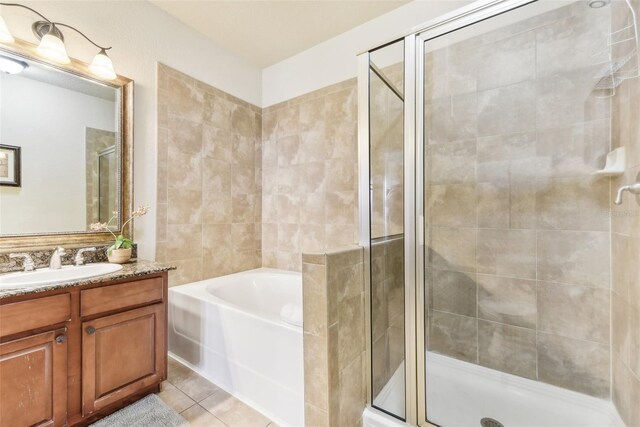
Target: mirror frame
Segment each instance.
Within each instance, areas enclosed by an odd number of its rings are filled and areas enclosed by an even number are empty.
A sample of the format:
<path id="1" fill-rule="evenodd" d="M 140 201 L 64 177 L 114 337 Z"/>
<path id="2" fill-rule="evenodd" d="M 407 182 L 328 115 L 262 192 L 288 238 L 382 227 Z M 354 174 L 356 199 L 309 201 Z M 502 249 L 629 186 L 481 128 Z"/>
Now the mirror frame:
<path id="1" fill-rule="evenodd" d="M 122 224 L 124 215 L 129 214 L 133 209 L 133 88 L 134 84 L 133 80 L 119 75 L 113 80 L 108 81 L 97 78 L 89 71 L 89 64 L 72 58 L 69 64 L 63 65 L 53 62 L 39 56 L 36 50 L 36 45 L 17 38 L 13 43 L 0 43 L 0 53 L 7 53 L 78 77 L 117 89 L 121 100 L 120 111 L 121 120 L 120 124 L 121 130 L 120 189 L 119 201 L 120 215 L 118 224 Z M 25 234 L 0 235 L 0 252 L 15 248 L 32 249 L 49 248 L 56 245 L 83 246 L 108 244 L 114 240 L 112 234 L 108 232 L 76 231 L 78 232 L 60 232 Z M 124 235 L 133 236 L 133 222 L 130 222 L 123 231 Z"/>

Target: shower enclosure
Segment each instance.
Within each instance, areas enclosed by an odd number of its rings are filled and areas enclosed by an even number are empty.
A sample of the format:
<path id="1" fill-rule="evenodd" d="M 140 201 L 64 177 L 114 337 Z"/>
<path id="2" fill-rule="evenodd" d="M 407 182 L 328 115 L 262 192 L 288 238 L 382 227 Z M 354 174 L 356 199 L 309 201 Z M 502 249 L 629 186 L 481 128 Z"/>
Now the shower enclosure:
<path id="1" fill-rule="evenodd" d="M 640 196 L 625 192 L 622 205 L 613 204 L 619 188 L 640 182 L 640 95 L 637 0 L 521 1 L 480 1 L 425 25 L 424 29 L 359 55 L 359 106 L 361 242 L 365 249 L 368 310 L 369 402 L 372 410 L 414 425 L 467 426 L 640 426 Z"/>

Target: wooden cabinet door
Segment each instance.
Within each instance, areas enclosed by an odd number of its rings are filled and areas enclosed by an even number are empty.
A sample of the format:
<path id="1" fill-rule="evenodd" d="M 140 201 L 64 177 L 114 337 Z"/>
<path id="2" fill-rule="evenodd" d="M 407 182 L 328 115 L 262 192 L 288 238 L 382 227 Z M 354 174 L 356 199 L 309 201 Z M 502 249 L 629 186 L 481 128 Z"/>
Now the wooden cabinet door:
<path id="1" fill-rule="evenodd" d="M 165 335 L 166 329 L 165 310 L 161 303 L 84 322 L 82 326 L 82 389 L 83 415 L 86 416 L 160 381 L 165 375 L 164 371 L 166 364 L 166 344 Z"/>
<path id="2" fill-rule="evenodd" d="M 67 342 L 66 328 L 6 342 L 0 345 L 0 427 L 53 426 L 64 426 L 66 421 L 67 391 Z"/>

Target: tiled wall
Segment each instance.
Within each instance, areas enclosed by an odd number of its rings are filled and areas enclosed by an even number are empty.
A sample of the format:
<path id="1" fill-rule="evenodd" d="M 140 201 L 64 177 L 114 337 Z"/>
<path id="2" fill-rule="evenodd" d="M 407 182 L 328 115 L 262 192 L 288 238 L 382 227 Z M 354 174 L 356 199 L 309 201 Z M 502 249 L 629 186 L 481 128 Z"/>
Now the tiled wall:
<path id="1" fill-rule="evenodd" d="M 605 398 L 610 397 L 610 240 L 608 179 L 594 180 L 589 174 L 602 167 L 610 145 L 610 100 L 593 91 L 601 65 L 594 65 L 600 58 L 591 56 L 606 43 L 609 27 L 609 9 L 593 10 L 581 1 L 572 5 L 427 53 L 426 130 L 428 139 L 426 189 L 427 235 L 429 250 L 426 275 L 428 283 L 429 350 L 506 372 Z"/>
<path id="2" fill-rule="evenodd" d="M 359 247 L 350 247 L 342 249 L 303 254 L 303 283 L 305 402 L 305 426 L 352 427 L 363 425 L 361 418 L 366 401 L 365 342 L 365 310 L 363 249 Z"/>
<path id="3" fill-rule="evenodd" d="M 178 269 L 170 274 L 170 285 L 176 285 L 261 267 L 261 138 L 262 118 L 261 109 L 216 89 L 164 65 L 158 64 L 158 179 L 156 260 L 176 265 Z"/>
<path id="4" fill-rule="evenodd" d="M 262 174 L 263 189 L 262 266 L 301 271 L 301 255 L 303 251 L 317 251 L 329 246 L 357 243 L 357 119 L 355 78 L 265 109 L 263 113 Z"/>
<path id="5" fill-rule="evenodd" d="M 613 386 L 613 400 L 628 427 L 640 427 L 640 197 L 626 193 L 621 206 L 613 205 L 612 230 L 612 360 Z M 640 123 L 637 118 L 640 107 L 640 78 L 627 79 L 616 89 L 616 93 L 612 100 L 612 140 L 614 148 L 625 147 L 627 154 L 627 170 L 624 175 L 611 180 L 611 199 L 613 200 L 619 187 L 635 182 L 640 182 Z M 630 11 L 624 2 L 613 2 L 612 28 L 621 28 L 631 23 Z M 631 46 L 627 44 L 621 44 L 614 47 L 614 57 L 625 56 Z M 637 14 L 640 11 L 640 3 L 636 0 L 632 2 Z"/>

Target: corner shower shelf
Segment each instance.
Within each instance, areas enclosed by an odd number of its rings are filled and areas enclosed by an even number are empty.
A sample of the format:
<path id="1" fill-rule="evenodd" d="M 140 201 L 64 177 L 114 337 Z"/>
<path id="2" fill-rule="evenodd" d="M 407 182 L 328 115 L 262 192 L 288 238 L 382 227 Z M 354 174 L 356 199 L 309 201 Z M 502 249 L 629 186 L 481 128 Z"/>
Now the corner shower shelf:
<path id="1" fill-rule="evenodd" d="M 640 64 L 638 23 L 636 13 L 629 0 L 625 0 L 630 12 L 631 23 L 623 28 L 615 30 L 608 35 L 604 48 L 593 54 L 592 57 L 599 57 L 604 54 L 608 56 L 608 60 L 601 62 L 604 66 L 596 75 L 597 82 L 594 88 L 595 90 L 606 91 L 605 97 L 609 97 L 615 95 L 615 89 L 623 82 L 628 79 L 640 77 Z M 618 49 L 628 43 L 632 44 L 628 52 L 618 57 L 614 58 L 612 56 L 614 46 L 618 45 Z"/>
<path id="2" fill-rule="evenodd" d="M 626 152 L 625 147 L 621 147 L 614 150 L 607 155 L 606 162 L 604 169 L 599 170 L 592 173 L 592 175 L 602 177 L 609 177 L 620 176 L 624 174 L 625 170 Z"/>

